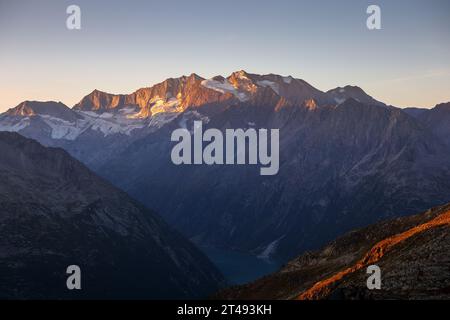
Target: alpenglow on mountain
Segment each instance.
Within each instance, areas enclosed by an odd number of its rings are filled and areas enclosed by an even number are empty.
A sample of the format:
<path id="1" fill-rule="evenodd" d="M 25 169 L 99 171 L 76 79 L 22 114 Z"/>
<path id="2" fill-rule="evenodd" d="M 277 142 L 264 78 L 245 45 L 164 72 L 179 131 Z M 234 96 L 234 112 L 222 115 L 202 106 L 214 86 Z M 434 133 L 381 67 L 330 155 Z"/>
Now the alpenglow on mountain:
<path id="1" fill-rule="evenodd" d="M 223 290 L 213 297 L 220 299 L 256 300 L 283 299 L 316 300 L 322 299 L 371 300 L 410 300 L 449 299 L 450 274 L 448 254 L 450 247 L 450 205 L 447 204 L 410 217 L 404 217 L 386 221 L 353 231 L 331 242 L 319 250 L 306 253 L 290 261 L 277 272 L 251 283 Z M 380 290 L 368 290 L 367 285 L 367 266 L 376 265 L 382 270 L 382 284 Z"/>
<path id="2" fill-rule="evenodd" d="M 97 173 L 162 215 L 167 222 L 196 243 L 244 251 L 284 261 L 306 250 L 315 249 L 347 231 L 386 218 L 407 215 L 450 201 L 450 150 L 445 119 L 449 117 L 450 111 L 444 104 L 415 116 L 375 99 L 356 86 L 343 86 L 323 93 L 303 80 L 271 74 L 259 75 L 238 71 L 227 77 L 218 76 L 207 80 L 195 74 L 166 80 L 149 88 L 142 88 L 130 94 L 111 94 L 94 90 L 71 109 L 60 103 L 28 101 L 0 115 L 0 130 L 15 131 L 49 146 L 62 147 Z M 169 157 L 173 144 L 170 140 L 171 133 L 178 128 L 192 129 L 195 120 L 203 122 L 204 129 L 217 128 L 223 131 L 228 128 L 280 129 L 280 168 L 277 176 L 261 177 L 254 166 L 175 166 Z"/>

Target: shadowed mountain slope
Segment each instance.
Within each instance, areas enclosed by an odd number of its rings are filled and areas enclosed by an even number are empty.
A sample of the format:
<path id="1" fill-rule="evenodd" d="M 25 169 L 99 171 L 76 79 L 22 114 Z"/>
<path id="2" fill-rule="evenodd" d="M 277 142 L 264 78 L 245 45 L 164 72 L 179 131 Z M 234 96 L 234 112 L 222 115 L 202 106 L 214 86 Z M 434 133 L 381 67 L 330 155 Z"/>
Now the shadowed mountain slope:
<path id="1" fill-rule="evenodd" d="M 34 141 L 13 133 L 1 132 L 0 140 L 0 297 L 25 299 L 36 298 L 183 298 L 202 297 L 218 288 L 223 278 L 207 258 L 186 239 L 170 228 L 154 213 L 92 172 L 62 149 L 47 148 Z M 70 265 L 79 265 L 82 272 L 82 291 L 69 291 L 66 287 L 66 268 Z"/>

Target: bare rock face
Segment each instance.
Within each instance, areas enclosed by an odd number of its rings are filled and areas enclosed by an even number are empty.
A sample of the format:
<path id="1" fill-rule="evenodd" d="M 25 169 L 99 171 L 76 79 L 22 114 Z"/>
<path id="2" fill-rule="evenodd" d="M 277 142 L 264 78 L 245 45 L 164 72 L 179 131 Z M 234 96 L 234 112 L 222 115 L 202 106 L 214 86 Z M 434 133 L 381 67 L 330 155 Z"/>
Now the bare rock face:
<path id="1" fill-rule="evenodd" d="M 299 299 L 303 300 L 330 299 L 450 299 L 450 261 L 448 254 L 450 247 L 450 204 L 432 209 L 418 215 L 384 222 L 354 231 L 336 240 L 320 250 L 307 253 L 289 262 L 278 272 L 247 285 L 227 289 L 215 295 L 215 298 L 236 299 Z M 369 276 L 366 272 L 368 265 L 377 265 L 381 270 L 381 290 L 368 290 L 366 283 Z"/>
<path id="2" fill-rule="evenodd" d="M 205 256 L 196 249 L 189 241 L 167 226 L 156 214 L 97 176 L 61 149 L 46 148 L 34 141 L 13 133 L 2 132 L 0 138 L 0 235 L 0 297 L 12 299 L 121 298 L 189 298 L 205 296 L 219 287 L 222 277 Z M 69 291 L 66 287 L 66 268 L 70 265 L 78 265 L 82 271 L 82 290 Z"/>
<path id="3" fill-rule="evenodd" d="M 119 95 L 111 94 L 97 90 L 94 91 L 82 99 L 79 103 L 74 106 L 74 110 L 95 111 L 105 111 L 114 109 L 125 105 L 134 102 L 125 95 Z"/>

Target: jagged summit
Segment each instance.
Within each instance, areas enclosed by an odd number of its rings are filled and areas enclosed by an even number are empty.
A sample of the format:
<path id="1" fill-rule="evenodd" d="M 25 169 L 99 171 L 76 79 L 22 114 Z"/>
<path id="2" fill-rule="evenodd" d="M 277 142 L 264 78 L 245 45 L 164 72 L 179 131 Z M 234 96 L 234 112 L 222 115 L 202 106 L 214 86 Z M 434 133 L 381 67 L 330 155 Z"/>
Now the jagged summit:
<path id="1" fill-rule="evenodd" d="M 103 111 L 115 108 L 126 103 L 126 95 L 120 95 L 112 94 L 95 89 L 91 93 L 86 96 L 78 103 L 73 107 L 74 110 L 97 111 Z"/>
<path id="2" fill-rule="evenodd" d="M 274 74 L 258 74 L 240 70 L 225 76 L 220 75 L 207 79 L 195 73 L 165 80 L 152 86 L 140 88 L 129 94 L 114 94 L 96 89 L 84 97 L 71 109 L 59 102 L 48 102 L 26 101 L 0 115 L 0 130 L 21 132 L 22 133 L 40 131 L 40 142 L 46 143 L 46 138 L 73 140 L 92 131 L 100 132 L 104 136 L 119 134 L 130 135 L 133 130 L 149 128 L 157 129 L 186 112 L 219 112 L 232 106 L 246 107 L 257 107 L 264 112 L 268 112 L 302 108 L 310 111 L 329 106 L 338 106 L 350 98 L 365 104 L 380 106 L 387 106 L 367 95 L 361 88 L 354 86 L 341 87 L 325 92 L 321 91 L 302 79 Z"/>
<path id="3" fill-rule="evenodd" d="M 242 70 L 233 72 L 228 76 L 219 75 L 210 79 L 206 79 L 195 73 L 174 78 L 169 78 L 152 86 L 141 88 L 130 94 L 114 94 L 96 89 L 81 99 L 78 103 L 73 106 L 74 111 L 93 112 L 101 114 L 107 112 L 126 112 L 129 119 L 139 119 L 146 118 L 159 113 L 181 112 L 190 107 L 196 107 L 229 101 L 229 104 L 252 101 L 263 102 L 258 95 L 266 89 L 270 89 L 277 97 L 295 105 L 302 105 L 306 101 L 311 99 L 316 100 L 317 106 L 339 104 L 349 98 L 353 98 L 363 103 L 382 106 L 386 105 L 368 95 L 360 87 L 354 86 L 340 87 L 324 92 L 315 88 L 306 81 L 289 76 L 283 76 L 275 74 L 255 74 Z M 67 107 L 61 103 L 49 102 L 25 101 L 15 108 L 8 110 L 5 114 L 20 116 L 32 116 L 36 114 L 44 114 L 51 115 L 65 113 L 64 120 L 73 120 L 74 115 L 67 112 Z"/>
<path id="4" fill-rule="evenodd" d="M 231 103 L 248 102 L 267 88 L 271 90 L 280 98 L 284 98 L 292 103 L 301 105 L 305 100 L 312 99 L 316 100 L 319 105 L 333 103 L 333 99 L 323 92 L 315 88 L 303 80 L 274 74 L 259 75 L 240 70 L 232 73 L 226 77 L 219 75 L 209 79 L 204 78 L 194 73 L 176 78 L 169 78 L 162 82 L 149 87 L 139 89 L 130 94 L 124 95 L 111 94 L 95 90 L 74 106 L 75 110 L 96 112 L 115 111 L 129 107 L 138 108 L 139 118 L 146 117 L 162 112 L 178 112 L 183 111 L 190 107 L 197 107 L 207 104 L 220 103 L 228 99 Z M 260 99 L 255 99 L 260 102 Z"/>

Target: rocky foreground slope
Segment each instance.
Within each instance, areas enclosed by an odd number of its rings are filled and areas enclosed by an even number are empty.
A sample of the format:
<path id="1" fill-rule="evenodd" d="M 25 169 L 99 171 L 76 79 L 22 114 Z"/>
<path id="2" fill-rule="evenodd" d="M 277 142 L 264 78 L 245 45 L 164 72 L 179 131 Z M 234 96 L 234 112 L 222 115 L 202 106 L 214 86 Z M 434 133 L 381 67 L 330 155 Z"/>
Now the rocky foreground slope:
<path id="1" fill-rule="evenodd" d="M 207 258 L 186 239 L 170 228 L 154 213 L 93 173 L 62 149 L 47 148 L 34 141 L 13 133 L 1 132 L 0 140 L 0 298 L 16 299 L 73 298 L 184 298 L 202 297 L 218 289 L 223 278 Z M 78 265 L 81 269 L 82 290 L 69 291 L 66 287 L 66 268 L 70 265 Z"/>
<path id="2" fill-rule="evenodd" d="M 421 214 L 379 223 L 360 230 L 353 231 L 331 243 L 319 251 L 309 252 L 291 261 L 278 272 L 250 284 L 225 290 L 217 294 L 215 298 L 236 299 L 297 299 L 304 300 L 327 299 L 450 299 L 450 204 L 429 210 Z M 375 264 L 381 268 L 382 285 L 380 290 L 368 290 L 366 284 L 368 276 L 366 272 L 367 266 Z"/>

